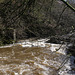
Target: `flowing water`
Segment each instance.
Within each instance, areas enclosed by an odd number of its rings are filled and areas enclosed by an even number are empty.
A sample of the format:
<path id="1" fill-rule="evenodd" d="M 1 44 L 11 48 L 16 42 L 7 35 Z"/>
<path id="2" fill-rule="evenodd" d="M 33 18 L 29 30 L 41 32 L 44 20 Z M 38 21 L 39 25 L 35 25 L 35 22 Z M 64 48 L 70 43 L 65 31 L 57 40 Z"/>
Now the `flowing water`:
<path id="1" fill-rule="evenodd" d="M 50 50 L 51 49 L 50 44 L 48 47 L 47 43 L 45 47 L 39 47 L 35 46 L 31 47 L 22 47 L 22 46 L 18 44 L 18 45 L 13 46 L 4 48 L 0 48 L 0 75 L 57 75 L 59 67 L 61 66 L 63 61 L 65 60 L 66 56 L 65 54 L 62 54 L 58 52 L 57 53 Z M 62 75 L 64 75 L 63 73 Z"/>

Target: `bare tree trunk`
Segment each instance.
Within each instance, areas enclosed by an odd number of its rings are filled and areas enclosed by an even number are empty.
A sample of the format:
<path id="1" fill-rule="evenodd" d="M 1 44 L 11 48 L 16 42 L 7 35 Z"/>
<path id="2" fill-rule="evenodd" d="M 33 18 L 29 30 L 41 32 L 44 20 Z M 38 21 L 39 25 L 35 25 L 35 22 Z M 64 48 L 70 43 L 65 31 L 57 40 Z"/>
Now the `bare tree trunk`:
<path id="1" fill-rule="evenodd" d="M 68 6 L 65 6 L 62 11 L 60 15 L 59 16 L 57 23 L 58 24 L 54 27 L 56 28 L 60 25 L 59 24 L 61 18 L 67 7 Z"/>
<path id="2" fill-rule="evenodd" d="M 16 41 L 16 29 L 13 29 L 14 33 L 13 31 L 13 39 L 14 37 L 13 45 Z"/>
<path id="3" fill-rule="evenodd" d="M 67 7 L 68 7 L 75 12 L 75 8 L 70 5 L 69 3 L 64 0 L 61 0 L 63 3 L 67 5 Z"/>
<path id="4" fill-rule="evenodd" d="M 67 7 L 68 6 L 65 6 L 62 11 L 57 22 L 57 26 L 59 23 L 61 18 Z"/>
<path id="5" fill-rule="evenodd" d="M 54 0 L 51 1 L 50 12 L 50 18 L 51 16 L 51 12 Z"/>

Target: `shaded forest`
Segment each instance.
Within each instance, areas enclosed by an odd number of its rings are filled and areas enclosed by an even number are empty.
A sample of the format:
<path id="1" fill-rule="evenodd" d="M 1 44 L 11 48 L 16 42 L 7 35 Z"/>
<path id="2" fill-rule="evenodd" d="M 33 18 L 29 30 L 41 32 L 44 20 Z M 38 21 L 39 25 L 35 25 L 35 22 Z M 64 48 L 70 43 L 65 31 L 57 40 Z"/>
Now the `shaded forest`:
<path id="1" fill-rule="evenodd" d="M 0 0 L 0 45 L 8 44 L 13 43 L 13 39 L 14 39 L 13 35 L 15 35 L 14 33 L 15 31 L 17 40 L 15 38 L 15 41 L 28 38 L 40 38 L 49 37 L 57 35 L 64 35 L 70 33 L 70 32 L 74 32 L 75 28 L 75 9 L 73 8 L 73 11 L 71 7 L 74 6 L 72 7 L 75 7 L 75 4 L 73 3 L 69 3 L 72 5 L 70 8 L 69 6 L 67 6 L 63 1 L 65 0 Z"/>

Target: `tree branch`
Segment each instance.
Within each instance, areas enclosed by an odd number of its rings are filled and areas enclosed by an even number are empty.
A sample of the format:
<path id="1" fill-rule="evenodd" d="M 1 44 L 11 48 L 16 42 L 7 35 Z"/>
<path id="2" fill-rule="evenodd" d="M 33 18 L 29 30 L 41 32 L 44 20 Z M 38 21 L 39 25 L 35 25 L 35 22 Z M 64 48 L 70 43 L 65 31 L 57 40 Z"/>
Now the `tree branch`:
<path id="1" fill-rule="evenodd" d="M 68 7 L 75 12 L 75 8 L 70 5 L 69 3 L 64 0 L 61 0 L 63 3 L 67 5 L 67 7 Z"/>

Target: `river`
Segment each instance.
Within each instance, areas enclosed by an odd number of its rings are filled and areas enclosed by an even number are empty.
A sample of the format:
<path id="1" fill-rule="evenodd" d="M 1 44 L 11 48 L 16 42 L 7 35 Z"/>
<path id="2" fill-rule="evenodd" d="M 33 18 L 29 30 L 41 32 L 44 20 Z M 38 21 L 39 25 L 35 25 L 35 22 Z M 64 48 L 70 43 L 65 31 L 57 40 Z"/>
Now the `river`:
<path id="1" fill-rule="evenodd" d="M 20 42 L 14 45 L 6 46 L 0 48 L 0 75 L 59 75 L 57 74 L 62 75 L 75 75 L 75 67 L 73 62 L 71 61 L 74 61 L 75 58 L 72 56 L 69 57 L 71 58 L 67 58 L 66 51 L 66 47 L 64 44 L 59 51 L 55 51 L 57 47 L 58 49 L 60 46 L 60 44 L 56 44 L 44 43 L 49 39 L 41 39 L 39 40 L 33 41 L 25 40 L 25 42 L 20 43 L 22 42 Z M 66 59 L 66 63 L 65 61 Z M 72 68 L 72 72 L 71 70 Z"/>

